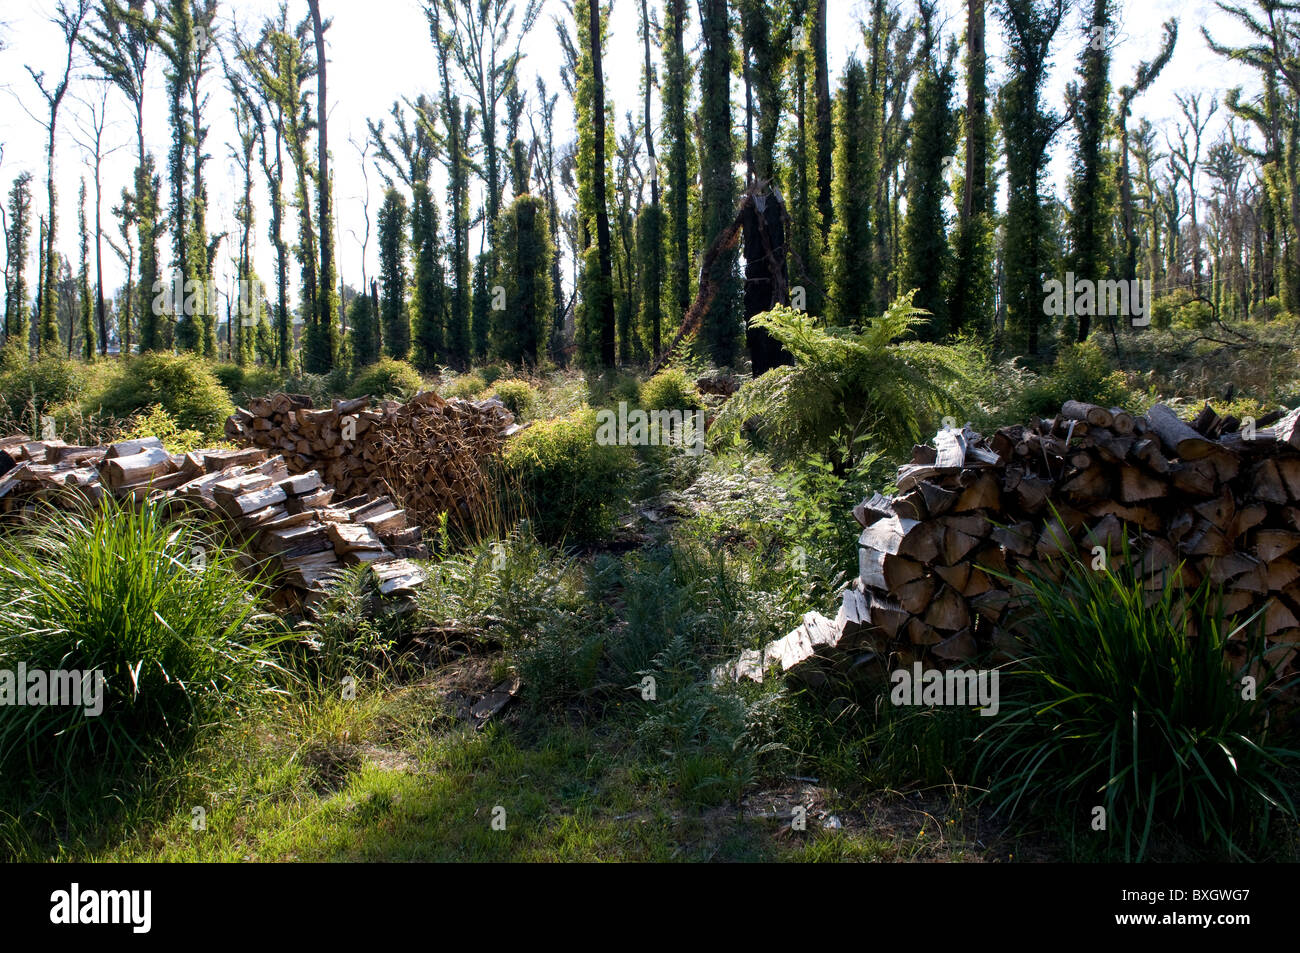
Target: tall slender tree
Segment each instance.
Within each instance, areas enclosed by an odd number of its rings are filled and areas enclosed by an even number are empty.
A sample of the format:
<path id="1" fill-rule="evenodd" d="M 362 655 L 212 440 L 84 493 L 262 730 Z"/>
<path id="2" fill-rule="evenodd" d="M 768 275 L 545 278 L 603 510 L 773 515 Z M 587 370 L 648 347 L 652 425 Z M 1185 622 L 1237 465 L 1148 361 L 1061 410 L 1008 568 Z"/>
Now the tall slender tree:
<path id="1" fill-rule="evenodd" d="M 965 149 L 961 195 L 959 207 L 953 282 L 949 303 L 950 330 L 955 334 L 967 329 L 979 333 L 991 327 L 993 304 L 991 203 L 989 193 L 989 131 L 987 76 L 987 57 L 985 48 L 986 16 L 985 0 L 967 0 L 966 57 L 966 101 L 962 118 Z"/>
<path id="2" fill-rule="evenodd" d="M 32 176 L 30 172 L 23 172 L 16 177 L 9 194 L 7 230 L 5 236 L 6 250 L 5 293 L 5 345 L 26 357 L 29 348 L 30 328 L 26 266 L 30 251 L 32 204 L 31 186 Z"/>
<path id="3" fill-rule="evenodd" d="M 47 84 L 45 73 L 27 69 L 48 110 L 48 120 L 40 120 L 46 131 L 47 193 L 48 219 L 44 236 L 43 284 L 39 304 L 40 346 L 42 353 L 59 347 L 58 297 L 56 283 L 58 257 L 55 248 L 57 225 L 57 205 L 55 179 L 55 155 L 59 110 L 68 91 L 80 35 L 90 12 L 90 0 L 59 0 L 52 21 L 60 32 L 65 50 L 64 67 L 60 78 Z"/>
<path id="4" fill-rule="evenodd" d="M 703 47 L 701 61 L 699 130 L 701 138 L 700 167 L 701 210 L 700 246 L 706 248 L 728 227 L 733 218 L 738 191 L 734 169 L 736 156 L 732 122 L 731 86 L 733 53 L 731 11 L 728 0 L 702 0 L 699 6 Z M 706 277 L 711 286 L 712 297 L 702 318 L 700 337 L 710 359 L 719 366 L 732 366 L 738 358 L 741 324 L 739 307 L 740 285 L 737 273 L 738 254 L 733 246 L 717 255 Z"/>
<path id="5" fill-rule="evenodd" d="M 957 47 L 951 45 L 946 56 L 941 52 L 936 3 L 920 0 L 918 5 L 921 22 L 920 76 L 913 93 L 910 148 L 906 177 L 907 215 L 903 230 L 900 290 L 905 293 L 915 288 L 914 305 L 930 313 L 925 336 L 934 339 L 949 330 L 946 293 L 951 263 L 947 231 L 948 221 L 944 205 L 948 196 L 944 173 L 955 147 L 955 122 L 950 103 L 956 78 L 953 68 Z"/>
<path id="6" fill-rule="evenodd" d="M 149 15 L 145 0 L 102 0 L 95 19 L 81 38 L 82 45 L 101 74 L 120 90 L 130 103 L 134 112 L 137 154 L 133 191 L 124 195 L 123 210 L 128 212 L 138 234 L 139 276 L 136 289 L 141 298 L 140 319 L 140 345 L 142 352 L 159 347 L 158 315 L 142 301 L 147 298 L 151 303 L 158 274 L 157 236 L 159 229 L 160 181 L 145 142 L 145 102 L 149 57 L 157 43 L 160 26 L 158 14 Z M 129 320 L 122 327 L 123 351 L 130 353 L 131 329 Z"/>
<path id="7" fill-rule="evenodd" d="M 605 23 L 598 0 L 575 0 L 574 9 L 578 35 L 577 92 L 576 98 L 579 151 L 577 171 L 579 194 L 579 209 L 587 242 L 579 292 L 583 304 L 579 329 L 579 346 L 585 360 L 611 368 L 616 362 L 616 320 L 613 282 L 612 241 L 609 217 L 608 190 L 610 144 L 606 121 L 606 104 L 602 57 Z"/>
<path id="8" fill-rule="evenodd" d="M 319 0 L 308 0 L 315 54 L 317 167 L 316 171 L 319 248 L 319 283 L 304 353 L 304 369 L 322 374 L 334 368 L 339 358 L 340 330 L 336 318 L 339 308 L 334 250 L 334 233 L 328 139 L 327 61 L 324 35 L 331 22 L 322 18 Z"/>
<path id="9" fill-rule="evenodd" d="M 1005 0 L 998 13 L 1005 28 L 1011 77 L 1001 89 L 998 108 L 1006 149 L 1007 201 L 1004 243 L 1006 327 L 1005 345 L 1016 353 L 1036 355 L 1039 347 L 1039 330 L 1043 313 L 1043 281 L 1049 258 L 1049 221 L 1042 186 L 1046 149 L 1068 117 L 1059 117 L 1042 106 L 1042 95 L 1049 67 L 1050 48 L 1068 7 L 1068 0 Z"/>

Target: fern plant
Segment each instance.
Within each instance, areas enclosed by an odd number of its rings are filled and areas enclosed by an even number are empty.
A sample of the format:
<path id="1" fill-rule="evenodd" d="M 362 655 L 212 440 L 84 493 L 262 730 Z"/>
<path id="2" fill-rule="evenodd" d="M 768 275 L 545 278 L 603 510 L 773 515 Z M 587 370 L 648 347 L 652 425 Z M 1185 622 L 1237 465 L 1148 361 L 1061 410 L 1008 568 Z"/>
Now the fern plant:
<path id="1" fill-rule="evenodd" d="M 827 455 L 842 473 L 857 455 L 858 445 L 870 437 L 886 450 L 903 451 L 943 414 L 959 410 L 950 394 L 953 384 L 965 381 L 963 352 L 956 348 L 917 341 L 910 336 L 929 314 L 913 306 L 910 292 L 896 300 L 882 316 L 870 318 L 862 327 L 818 327 L 810 315 L 782 306 L 750 319 L 753 325 L 767 331 L 795 357 L 795 365 L 776 368 L 745 384 L 723 407 L 713 425 L 713 440 L 719 444 L 735 441 L 756 420 L 759 438 L 785 460 L 816 453 Z"/>

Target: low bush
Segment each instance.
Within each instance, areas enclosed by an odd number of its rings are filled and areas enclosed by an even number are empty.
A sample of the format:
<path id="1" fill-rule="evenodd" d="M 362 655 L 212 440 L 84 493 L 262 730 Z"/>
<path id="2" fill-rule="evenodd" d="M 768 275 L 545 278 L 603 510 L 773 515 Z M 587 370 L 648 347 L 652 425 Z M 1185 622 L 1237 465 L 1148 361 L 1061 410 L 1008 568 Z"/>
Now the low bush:
<path id="1" fill-rule="evenodd" d="M 149 437 L 158 437 L 168 451 L 175 454 L 184 453 L 203 448 L 213 448 L 214 442 L 198 431 L 179 427 L 174 418 L 160 405 L 156 404 L 146 410 L 133 416 L 119 435 L 122 440 Z"/>
<path id="2" fill-rule="evenodd" d="M 446 398 L 476 399 L 486 390 L 488 385 L 479 371 L 474 371 L 456 377 L 441 389 L 441 395 Z"/>
<path id="3" fill-rule="evenodd" d="M 505 379 L 492 386 L 492 396 L 499 400 L 519 420 L 528 419 L 538 404 L 538 392 L 529 382 L 518 379 Z"/>
<path id="4" fill-rule="evenodd" d="M 393 399 L 405 400 L 424 389 L 423 381 L 418 371 L 409 363 L 382 357 L 378 362 L 361 369 L 348 390 L 349 397 L 370 396 L 376 400 Z"/>
<path id="5" fill-rule="evenodd" d="M 510 440 L 502 456 L 506 484 L 520 493 L 524 510 L 528 513 L 537 536 L 545 541 L 590 540 L 608 533 L 621 503 L 626 499 L 627 487 L 636 465 L 634 456 L 627 447 L 600 445 L 596 440 L 596 412 L 585 408 L 554 420 L 539 422 Z"/>
<path id="6" fill-rule="evenodd" d="M 641 385 L 639 396 L 640 405 L 648 410 L 695 410 L 702 406 L 699 394 L 694 384 L 682 369 L 668 369 L 660 372 Z"/>
<path id="7" fill-rule="evenodd" d="M 18 419 L 35 435 L 40 432 L 39 417 L 59 406 L 77 401 L 82 395 L 85 388 L 85 375 L 82 368 L 77 362 L 54 356 L 46 356 L 30 362 L 15 349 L 6 349 L 4 362 L 0 366 L 0 400 L 4 401 L 9 414 Z"/>
<path id="8" fill-rule="evenodd" d="M 1123 374 L 1113 369 L 1104 352 L 1093 341 L 1064 347 L 1058 354 L 1051 368 L 1036 377 L 1029 378 L 1012 409 L 1011 422 L 1026 422 L 1031 417 L 1051 417 L 1058 413 L 1065 401 L 1074 400 L 1097 404 L 1104 407 L 1131 407 L 1135 397 L 1127 385 Z"/>
<path id="9" fill-rule="evenodd" d="M 1218 594 L 1207 584 L 1186 593 L 1168 584 L 1150 606 L 1151 591 L 1129 571 L 1096 571 L 1073 559 L 1063 583 L 1036 574 L 1016 583 L 1026 603 L 1024 623 L 1013 626 L 1026 642 L 1028 656 L 1001 674 L 1000 710 L 981 735 L 980 769 L 991 776 L 987 799 L 1009 817 L 1022 808 L 1054 807 L 1055 816 L 1090 823 L 1097 806 L 1105 810 L 1108 849 L 1130 860 L 1145 857 L 1156 831 L 1239 858 L 1265 844 L 1270 815 L 1296 816 L 1283 777 L 1300 753 L 1270 745 L 1266 730 L 1271 691 L 1254 620 L 1225 622 L 1220 619 Z M 1246 673 L 1258 677 L 1257 694 L 1242 691 Z M 1225 647 L 1240 649 L 1232 665 L 1225 665 Z"/>
<path id="10" fill-rule="evenodd" d="M 89 761 L 124 767 L 155 755 L 172 754 L 200 728 L 234 717 L 266 683 L 258 675 L 270 665 L 264 651 L 271 645 L 270 618 L 259 612 L 260 585 L 239 569 L 237 553 L 190 522 L 170 522 L 161 506 L 149 503 L 129 507 L 110 498 L 77 512 L 48 512 L 27 532 L 0 541 L 0 670 L 13 671 L 22 662 L 28 671 L 102 673 L 102 681 L 88 677 L 89 706 L 0 705 L 0 766 L 53 766 L 70 778 Z"/>
<path id="11" fill-rule="evenodd" d="M 201 358 L 191 355 L 172 355 L 151 353 L 129 359 L 94 400 L 107 413 L 117 417 L 125 418 L 155 405 L 161 406 L 175 421 L 178 427 L 198 431 L 208 436 L 221 434 L 226 418 L 235 411 L 231 398 L 209 366 Z"/>

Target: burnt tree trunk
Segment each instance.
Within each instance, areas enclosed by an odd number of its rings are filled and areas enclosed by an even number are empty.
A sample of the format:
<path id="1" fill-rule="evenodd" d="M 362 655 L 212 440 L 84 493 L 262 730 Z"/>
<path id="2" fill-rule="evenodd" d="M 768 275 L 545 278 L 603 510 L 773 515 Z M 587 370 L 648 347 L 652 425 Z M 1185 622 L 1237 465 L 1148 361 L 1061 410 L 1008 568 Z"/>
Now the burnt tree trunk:
<path id="1" fill-rule="evenodd" d="M 793 363 L 793 358 L 767 331 L 749 324 L 749 319 L 776 306 L 788 303 L 788 276 L 786 259 L 785 208 L 779 194 L 774 191 L 754 195 L 742 208 L 742 220 L 745 266 L 744 313 L 747 325 L 746 338 L 751 357 L 753 375 L 757 377 L 776 366 Z"/>

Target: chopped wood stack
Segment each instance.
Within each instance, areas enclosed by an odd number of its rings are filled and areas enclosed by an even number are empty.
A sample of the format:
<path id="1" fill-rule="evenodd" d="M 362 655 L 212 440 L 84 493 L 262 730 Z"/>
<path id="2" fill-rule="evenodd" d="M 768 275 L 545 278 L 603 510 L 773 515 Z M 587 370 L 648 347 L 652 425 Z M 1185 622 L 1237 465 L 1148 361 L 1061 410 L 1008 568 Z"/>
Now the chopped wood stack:
<path id="1" fill-rule="evenodd" d="M 406 514 L 387 497 L 356 496 L 335 503 L 335 490 L 325 485 L 319 473 L 291 474 L 284 458 L 256 447 L 239 450 L 202 450 L 176 455 L 167 452 L 158 438 L 125 441 L 106 447 L 69 447 L 61 441 L 34 441 L 22 435 L 0 439 L 0 514 L 14 512 L 42 501 L 71 504 L 79 498 L 99 499 L 106 493 L 122 498 L 162 500 L 212 516 L 249 543 L 250 549 L 270 562 L 276 587 L 273 599 L 279 608 L 295 612 L 324 594 L 332 577 L 344 566 L 371 562 L 379 594 L 405 596 L 425 580 L 422 571 L 408 559 L 427 557 L 419 526 L 408 525 Z"/>
<path id="2" fill-rule="evenodd" d="M 251 401 L 247 409 L 241 408 L 226 423 L 226 435 L 239 443 L 282 454 L 292 474 L 320 473 L 326 483 L 343 495 L 384 495 L 396 500 L 421 523 L 435 522 L 444 511 L 455 524 L 467 523 L 479 512 L 487 497 L 486 463 L 497 455 L 506 437 L 519 430 L 511 413 L 496 399 L 474 402 L 444 399 L 432 391 L 418 395 L 406 403 L 382 401 L 372 406 L 368 396 L 346 401 L 335 400 L 330 409 L 312 409 L 310 399 L 302 395 L 279 394 Z"/>
<path id="3" fill-rule="evenodd" d="M 1224 590 L 1223 615 L 1244 619 L 1261 609 L 1268 663 L 1287 678 L 1300 667 L 1300 410 L 1269 414 L 1244 429 L 1239 419 L 1220 417 L 1207 405 L 1190 425 L 1161 403 L 1142 416 L 1072 401 L 1053 419 L 1000 429 L 987 442 L 969 429 L 939 432 L 933 445 L 915 447 L 911 464 L 899 468 L 896 497 L 872 496 L 853 509 L 861 528 L 859 578 L 846 592 L 835 620 L 811 612 L 796 631 L 727 667 L 727 676 L 761 679 L 766 668 L 779 662 L 785 671 L 815 657 L 833 660 L 868 651 L 903 668 L 917 661 L 942 667 L 965 662 L 990 649 L 1005 658 L 1015 643 L 1008 629 L 1017 608 L 1016 588 L 1007 578 L 1033 572 L 1060 580 L 1066 568 L 1059 556 L 1075 555 L 1088 565 L 1119 566 L 1127 543 L 1129 558 L 1154 601 L 1168 585 L 1191 590 L 1207 578 Z"/>

